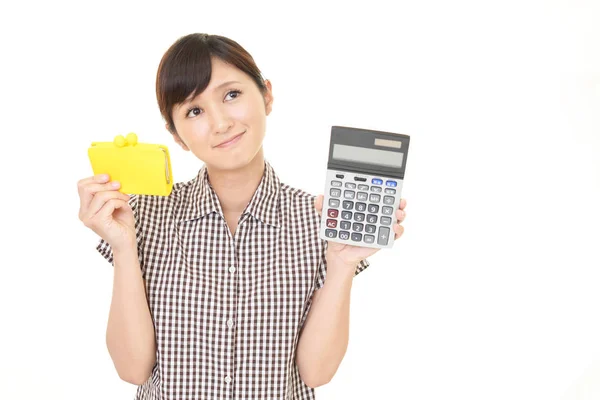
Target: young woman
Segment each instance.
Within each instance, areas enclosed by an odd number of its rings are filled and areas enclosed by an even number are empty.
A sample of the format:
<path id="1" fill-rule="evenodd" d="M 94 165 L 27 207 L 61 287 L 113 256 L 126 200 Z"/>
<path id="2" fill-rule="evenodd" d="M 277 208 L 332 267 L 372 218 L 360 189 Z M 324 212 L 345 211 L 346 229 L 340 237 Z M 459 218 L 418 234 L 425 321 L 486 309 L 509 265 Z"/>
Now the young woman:
<path id="1" fill-rule="evenodd" d="M 125 195 L 118 191 L 119 183 L 100 175 L 83 179 L 77 184 L 81 201 L 79 216 L 83 223 L 101 237 L 97 250 L 114 266 L 114 286 L 106 337 L 108 349 L 120 378 L 138 386 L 136 399 L 314 399 L 314 388 L 330 381 L 344 356 L 348 342 L 350 292 L 353 277 L 369 265 L 366 258 L 378 250 L 332 243 L 318 238 L 323 195 L 315 196 L 281 183 L 271 165 L 265 160 L 262 144 L 273 102 L 271 81 L 263 79 L 252 57 L 235 41 L 217 35 L 192 34 L 179 38 L 164 55 L 157 72 L 156 92 L 160 110 L 174 141 L 204 163 L 194 180 L 176 183 L 170 196 Z M 401 236 L 406 202 L 402 200 L 394 229 L 396 240 Z"/>

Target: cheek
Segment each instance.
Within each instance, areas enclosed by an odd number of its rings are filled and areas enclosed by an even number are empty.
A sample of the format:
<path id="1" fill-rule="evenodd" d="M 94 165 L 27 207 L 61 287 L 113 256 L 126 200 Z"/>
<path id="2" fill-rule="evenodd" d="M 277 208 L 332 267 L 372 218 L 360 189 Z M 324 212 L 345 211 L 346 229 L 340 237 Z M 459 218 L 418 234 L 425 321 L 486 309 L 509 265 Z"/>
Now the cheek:
<path id="1" fill-rule="evenodd" d="M 231 117 L 239 121 L 251 123 L 255 123 L 260 120 L 260 118 L 264 116 L 264 107 L 260 108 L 263 104 L 261 100 L 254 100 L 242 103 L 241 103 L 236 107 L 232 107 L 231 112 Z"/>

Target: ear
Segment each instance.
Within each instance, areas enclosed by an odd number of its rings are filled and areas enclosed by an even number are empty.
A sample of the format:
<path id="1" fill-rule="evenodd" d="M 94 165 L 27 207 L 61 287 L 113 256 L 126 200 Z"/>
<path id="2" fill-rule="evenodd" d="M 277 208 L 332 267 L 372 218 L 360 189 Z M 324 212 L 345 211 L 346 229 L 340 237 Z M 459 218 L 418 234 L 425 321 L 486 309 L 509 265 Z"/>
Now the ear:
<path id="1" fill-rule="evenodd" d="M 182 141 L 178 134 L 175 132 L 170 131 L 168 124 L 165 124 L 166 129 L 172 134 L 173 138 L 178 145 L 180 145 L 184 151 L 189 151 L 189 149 L 186 144 Z"/>
<path id="2" fill-rule="evenodd" d="M 266 115 L 269 115 L 272 110 L 273 98 L 272 89 L 272 85 L 270 81 L 269 80 L 265 80 L 265 85 L 267 89 L 263 96 L 264 96 L 265 105 L 265 109 Z"/>

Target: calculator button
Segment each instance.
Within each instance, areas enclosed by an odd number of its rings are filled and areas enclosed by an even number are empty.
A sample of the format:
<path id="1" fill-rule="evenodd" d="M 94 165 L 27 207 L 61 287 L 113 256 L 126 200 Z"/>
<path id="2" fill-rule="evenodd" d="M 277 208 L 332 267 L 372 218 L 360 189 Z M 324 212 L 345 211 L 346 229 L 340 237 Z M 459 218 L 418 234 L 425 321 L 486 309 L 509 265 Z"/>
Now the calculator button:
<path id="1" fill-rule="evenodd" d="M 333 197 L 340 197 L 341 195 L 341 189 L 332 188 L 331 190 L 330 188 L 330 196 Z"/>
<path id="2" fill-rule="evenodd" d="M 344 177 L 344 175 L 342 174 L 336 174 L 336 178 L 343 179 Z"/>
<path id="3" fill-rule="evenodd" d="M 391 225 L 392 221 L 393 220 L 389 217 L 382 216 L 381 219 L 381 224 L 383 225 L 387 225 L 387 226 Z"/>
<path id="4" fill-rule="evenodd" d="M 371 224 L 373 224 L 377 223 L 378 216 L 369 214 L 367 217 L 367 222 Z"/>
<path id="5" fill-rule="evenodd" d="M 364 182 L 368 179 L 364 177 L 360 177 L 356 176 L 354 178 L 355 181 L 359 181 Z"/>
<path id="6" fill-rule="evenodd" d="M 352 230 L 355 232 L 362 232 L 363 230 L 364 225 L 360 223 L 353 223 L 352 226 Z"/>
<path id="7" fill-rule="evenodd" d="M 361 201 L 364 201 L 368 199 L 368 193 L 364 192 L 358 192 L 357 195 L 357 199 Z"/>
<path id="8" fill-rule="evenodd" d="M 348 210 L 352 210 L 354 205 L 354 203 L 352 201 L 344 200 L 342 204 L 343 209 Z"/>
<path id="9" fill-rule="evenodd" d="M 339 238 L 343 240 L 348 240 L 350 237 L 350 233 L 346 231 L 340 231 L 339 234 Z"/>
<path id="10" fill-rule="evenodd" d="M 395 201 L 395 198 L 392 196 L 384 196 L 383 202 L 387 205 L 393 205 Z"/>
<path id="11" fill-rule="evenodd" d="M 358 190 L 368 191 L 369 189 L 369 185 L 361 184 L 358 185 Z"/>
<path id="12" fill-rule="evenodd" d="M 374 204 L 369 204 L 368 207 L 368 212 L 371 213 L 378 213 L 379 209 L 379 206 Z"/>
<path id="13" fill-rule="evenodd" d="M 365 214 L 359 213 L 355 213 L 354 216 L 354 220 L 360 222 L 361 222 L 365 220 Z"/>
<path id="14" fill-rule="evenodd" d="M 356 184 L 355 183 L 347 182 L 346 184 L 345 182 L 345 187 L 350 189 L 354 189 L 356 188 Z"/>
<path id="15" fill-rule="evenodd" d="M 385 191 L 384 189 L 385 194 L 396 194 L 396 189 L 386 188 L 385 187 Z"/>
<path id="16" fill-rule="evenodd" d="M 362 241 L 362 234 L 358 233 L 352 233 L 352 240 L 358 242 Z"/>
<path id="17" fill-rule="evenodd" d="M 345 230 L 350 230 L 351 228 L 351 223 L 348 221 L 340 221 L 340 229 Z"/>
<path id="18" fill-rule="evenodd" d="M 378 178 L 373 178 L 372 180 L 372 184 L 378 185 L 382 185 L 383 184 L 383 180 Z"/>
<path id="19" fill-rule="evenodd" d="M 381 187 L 373 186 L 372 185 L 371 190 L 372 192 L 379 193 L 383 190 L 382 189 Z"/>
<path id="20" fill-rule="evenodd" d="M 376 203 L 380 201 L 381 196 L 377 194 L 371 194 L 369 198 L 370 201 Z"/>
<path id="21" fill-rule="evenodd" d="M 374 243 L 374 240 L 376 238 L 372 235 L 364 235 L 364 242 L 370 244 Z"/>
<path id="22" fill-rule="evenodd" d="M 340 187 L 342 186 L 342 182 L 340 181 L 331 181 L 331 186 L 334 187 Z"/>
<path id="23" fill-rule="evenodd" d="M 384 206 L 382 209 L 382 214 L 385 215 L 392 215 L 393 213 L 393 209 L 392 207 L 388 207 Z"/>
<path id="24" fill-rule="evenodd" d="M 354 199 L 355 197 L 355 192 L 350 190 L 345 190 L 344 193 L 344 198 L 349 199 Z"/>
<path id="25" fill-rule="evenodd" d="M 347 220 L 351 220 L 352 218 L 352 212 L 348 211 L 342 211 L 341 216 L 341 218 Z"/>
<path id="26" fill-rule="evenodd" d="M 366 233 L 375 233 L 376 231 L 376 226 L 374 225 L 366 225 L 365 229 Z"/>
<path id="27" fill-rule="evenodd" d="M 325 234 L 328 238 L 336 238 L 337 236 L 337 231 L 333 229 L 326 229 Z"/>
<path id="28" fill-rule="evenodd" d="M 333 219 L 327 219 L 327 227 L 330 228 L 336 228 L 337 226 L 337 220 Z"/>
<path id="29" fill-rule="evenodd" d="M 328 209 L 327 214 L 329 218 L 337 218 L 338 214 L 338 210 L 334 209 Z"/>
<path id="30" fill-rule="evenodd" d="M 387 245 L 388 243 L 389 238 L 390 228 L 384 227 L 380 227 L 379 229 L 378 242 L 379 245 Z"/>
<path id="31" fill-rule="evenodd" d="M 329 206 L 332 207 L 339 207 L 340 203 L 340 200 L 336 199 L 329 199 Z"/>
<path id="32" fill-rule="evenodd" d="M 358 202 L 356 204 L 356 210 L 362 212 L 366 210 L 366 203 L 362 203 Z"/>
<path id="33" fill-rule="evenodd" d="M 389 180 L 387 181 L 386 182 L 386 186 L 391 187 L 395 187 L 397 186 L 397 182 Z"/>

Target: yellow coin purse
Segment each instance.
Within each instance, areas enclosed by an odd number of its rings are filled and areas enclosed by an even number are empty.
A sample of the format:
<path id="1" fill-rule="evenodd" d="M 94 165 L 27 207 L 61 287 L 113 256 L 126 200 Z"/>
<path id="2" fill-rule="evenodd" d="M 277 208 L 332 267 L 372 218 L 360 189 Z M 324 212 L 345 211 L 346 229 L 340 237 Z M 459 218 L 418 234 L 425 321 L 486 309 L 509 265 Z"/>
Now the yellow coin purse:
<path id="1" fill-rule="evenodd" d="M 88 150 L 88 154 L 94 174 L 108 174 L 111 181 L 117 181 L 121 182 L 120 192 L 128 194 L 138 194 L 168 196 L 171 192 L 173 184 L 173 179 L 168 149 L 165 145 L 139 143 L 136 133 L 130 133 L 125 137 L 118 134 L 112 142 L 93 142 Z"/>

